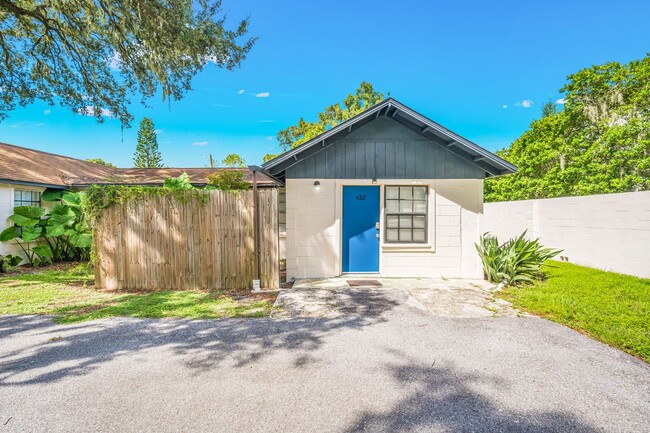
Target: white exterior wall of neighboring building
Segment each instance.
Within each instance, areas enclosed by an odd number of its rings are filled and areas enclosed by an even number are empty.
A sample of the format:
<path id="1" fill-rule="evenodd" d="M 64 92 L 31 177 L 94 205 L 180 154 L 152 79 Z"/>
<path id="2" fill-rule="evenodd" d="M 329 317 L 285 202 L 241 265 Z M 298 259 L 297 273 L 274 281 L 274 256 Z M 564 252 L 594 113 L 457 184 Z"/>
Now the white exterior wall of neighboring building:
<path id="1" fill-rule="evenodd" d="M 0 232 L 13 224 L 8 218 L 13 214 L 14 202 L 14 191 L 16 190 L 33 191 L 42 193 L 46 188 L 11 184 L 0 183 Z M 8 242 L 0 242 L 0 255 L 15 254 L 23 255 L 22 250 L 16 241 L 10 241 Z"/>
<path id="2" fill-rule="evenodd" d="M 483 181 L 478 179 L 437 180 L 433 179 L 394 179 L 376 181 L 380 187 L 380 223 L 381 229 L 379 267 L 381 275 L 387 277 L 445 277 L 482 278 L 480 260 L 474 246 L 480 233 L 480 217 L 483 207 Z M 341 241 L 342 189 L 344 185 L 374 185 L 370 180 L 314 179 L 287 179 L 286 184 L 286 253 L 288 278 L 327 277 L 341 275 Z M 429 189 L 429 207 L 428 211 L 429 227 L 428 242 L 424 244 L 396 245 L 384 243 L 384 211 L 384 185 L 427 185 Z M 316 180 L 321 184 L 317 187 L 313 185 Z"/>

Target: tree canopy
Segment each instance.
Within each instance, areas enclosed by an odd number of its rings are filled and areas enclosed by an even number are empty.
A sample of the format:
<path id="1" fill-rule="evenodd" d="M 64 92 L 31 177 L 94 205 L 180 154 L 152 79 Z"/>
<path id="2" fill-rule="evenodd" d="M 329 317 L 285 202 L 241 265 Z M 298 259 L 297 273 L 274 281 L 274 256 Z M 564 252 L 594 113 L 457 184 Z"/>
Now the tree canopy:
<path id="1" fill-rule="evenodd" d="M 379 102 L 384 98 L 384 95 L 374 89 L 372 84 L 368 82 L 362 82 L 354 94 L 349 94 L 343 101 L 343 106 L 337 102 L 327 107 L 319 113 L 315 122 L 307 121 L 302 117 L 298 120 L 298 123 L 278 132 L 277 139 L 283 151 L 289 150 L 311 139 L 324 132 L 328 129 L 356 115 Z M 266 162 L 278 155 L 268 154 L 264 156 L 263 161 Z"/>
<path id="2" fill-rule="evenodd" d="M 25 106 L 36 100 L 59 104 L 76 112 L 95 116 L 100 123 L 105 115 L 115 116 L 127 127 L 133 118 L 128 109 L 131 95 L 138 93 L 144 101 L 160 91 L 164 100 L 179 99 L 191 88 L 191 79 L 209 63 L 232 70 L 240 64 L 255 42 L 255 38 L 245 38 L 248 31 L 249 19 L 244 19 L 232 28 L 227 28 L 221 9 L 221 0 L 80 0 L 76 1 L 0 0 L 0 122 L 18 105 Z"/>
<path id="3" fill-rule="evenodd" d="M 153 121 L 150 118 L 146 117 L 141 121 L 138 133 L 137 144 L 133 159 L 134 161 L 134 166 L 140 168 L 156 168 L 163 167 L 162 157 L 158 148 L 157 137 Z"/>
<path id="4" fill-rule="evenodd" d="M 496 153 L 519 167 L 519 173 L 485 181 L 485 201 L 500 201 L 634 191 L 650 189 L 650 54 L 644 58 L 625 64 L 615 62 L 589 67 L 569 76 L 566 85 L 560 90 L 564 93 L 565 104 L 563 110 L 554 110 L 545 106 L 543 117 L 532 122 L 529 129 L 507 148 Z"/>
<path id="5" fill-rule="evenodd" d="M 109 162 L 105 161 L 101 158 L 89 158 L 91 159 L 87 159 L 84 161 L 91 162 L 97 164 L 106 166 L 111 167 L 116 167 L 115 165 Z"/>
<path id="6" fill-rule="evenodd" d="M 246 166 L 246 162 L 245 161 L 240 155 L 236 154 L 233 153 L 226 156 L 222 162 L 223 165 L 227 167 L 237 167 L 241 168 Z"/>

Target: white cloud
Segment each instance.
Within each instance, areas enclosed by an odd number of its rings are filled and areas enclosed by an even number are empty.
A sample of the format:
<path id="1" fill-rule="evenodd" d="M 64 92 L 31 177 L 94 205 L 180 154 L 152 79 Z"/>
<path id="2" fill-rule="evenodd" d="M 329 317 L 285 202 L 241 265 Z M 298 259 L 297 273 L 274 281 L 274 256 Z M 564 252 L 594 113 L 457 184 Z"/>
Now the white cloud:
<path id="1" fill-rule="evenodd" d="M 49 115 L 51 113 L 51 109 L 47 109 L 45 110 L 44 110 L 43 114 L 45 115 Z"/>
<path id="2" fill-rule="evenodd" d="M 238 95 L 239 93 L 240 95 L 245 93 L 245 89 L 241 89 L 238 91 Z"/>
<path id="3" fill-rule="evenodd" d="M 271 136 L 267 136 L 267 140 L 271 141 L 274 140 L 275 137 Z"/>
<path id="4" fill-rule="evenodd" d="M 261 98 L 265 98 L 270 96 L 270 92 L 263 92 L 255 94 L 256 97 Z"/>
<path id="5" fill-rule="evenodd" d="M 35 123 L 34 126 L 43 126 L 46 124 L 42 122 L 38 122 L 40 123 Z"/>
<path id="6" fill-rule="evenodd" d="M 92 106 L 87 106 L 77 111 L 78 113 L 87 116 L 95 116 L 95 108 Z M 105 108 L 100 108 L 100 112 L 101 116 L 110 117 L 112 117 L 112 112 L 109 110 Z"/>
<path id="7" fill-rule="evenodd" d="M 275 122 L 275 120 L 260 120 L 259 123 L 271 123 Z"/>
<path id="8" fill-rule="evenodd" d="M 561 98 L 557 100 L 556 103 L 557 104 L 563 105 L 566 104 L 567 100 L 565 98 Z"/>
<path id="9" fill-rule="evenodd" d="M 157 134 L 161 133 L 165 130 L 161 128 L 162 129 L 156 129 L 153 131 Z"/>
<path id="10" fill-rule="evenodd" d="M 122 63 L 121 59 L 118 53 L 114 52 L 113 56 L 109 59 L 108 60 L 109 68 L 112 70 L 119 70 Z"/>
<path id="11" fill-rule="evenodd" d="M 199 141 L 197 142 L 193 142 L 192 145 L 195 146 L 199 146 L 201 147 L 206 146 L 210 143 L 207 141 Z"/>
<path id="12" fill-rule="evenodd" d="M 503 110 L 504 109 L 507 109 L 509 107 L 507 106 L 509 105 L 506 104 L 502 105 Z"/>
<path id="13" fill-rule="evenodd" d="M 516 106 L 524 108 L 530 108 L 535 103 L 530 99 L 526 99 L 522 101 L 515 103 Z"/>

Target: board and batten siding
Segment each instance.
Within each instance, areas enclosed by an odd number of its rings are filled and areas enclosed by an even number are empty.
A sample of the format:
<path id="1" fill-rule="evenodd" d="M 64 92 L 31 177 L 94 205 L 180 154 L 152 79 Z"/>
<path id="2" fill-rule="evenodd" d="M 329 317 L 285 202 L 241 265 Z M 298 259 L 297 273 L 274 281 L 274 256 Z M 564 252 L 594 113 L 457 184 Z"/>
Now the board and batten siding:
<path id="1" fill-rule="evenodd" d="M 381 117 L 355 131 L 341 140 L 337 141 L 286 169 L 286 179 L 446 179 L 482 179 L 486 176 L 484 170 L 447 149 L 445 145 L 432 139 L 428 139 L 390 118 Z"/>

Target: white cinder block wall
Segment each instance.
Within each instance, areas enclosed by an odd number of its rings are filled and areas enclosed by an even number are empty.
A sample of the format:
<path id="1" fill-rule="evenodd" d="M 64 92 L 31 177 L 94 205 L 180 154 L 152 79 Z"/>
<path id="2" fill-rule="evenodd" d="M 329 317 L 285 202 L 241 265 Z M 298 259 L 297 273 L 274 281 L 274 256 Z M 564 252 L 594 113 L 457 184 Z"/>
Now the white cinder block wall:
<path id="1" fill-rule="evenodd" d="M 480 232 L 480 215 L 482 211 L 483 180 L 440 180 L 413 179 L 409 180 L 379 180 L 378 185 L 402 185 L 417 184 L 429 186 L 429 217 L 430 231 L 428 244 L 396 247 L 383 242 L 383 187 L 380 202 L 381 210 L 380 275 L 388 277 L 447 277 L 482 278 L 482 272 L 480 262 L 474 246 Z M 286 253 L 288 278 L 328 277 L 341 275 L 341 197 L 343 185 L 371 185 L 371 180 L 288 179 L 286 183 L 287 199 L 287 224 Z M 321 184 L 317 187 L 313 186 L 316 180 Z"/>
<path id="2" fill-rule="evenodd" d="M 650 191 L 638 192 L 495 203 L 485 203 L 484 214 L 481 224 L 483 231 L 489 231 L 499 237 L 500 241 L 519 235 L 527 228 L 529 237 L 539 237 L 544 245 L 565 250 L 560 254 L 577 264 L 643 277 L 650 278 Z"/>

